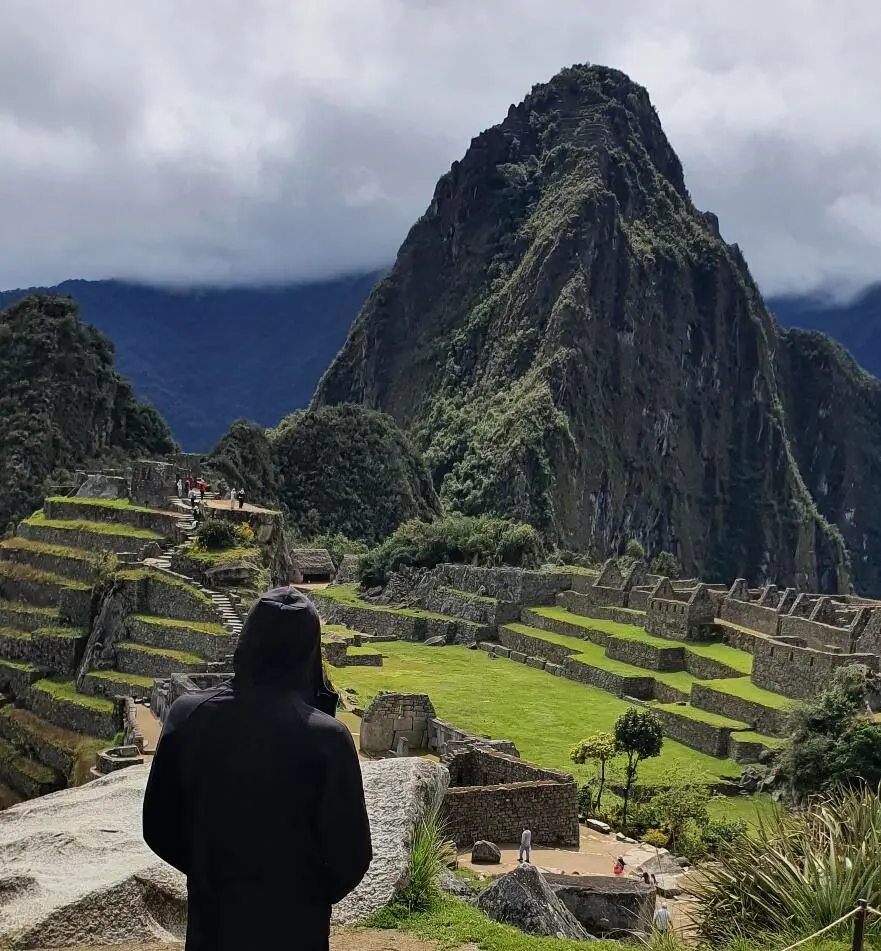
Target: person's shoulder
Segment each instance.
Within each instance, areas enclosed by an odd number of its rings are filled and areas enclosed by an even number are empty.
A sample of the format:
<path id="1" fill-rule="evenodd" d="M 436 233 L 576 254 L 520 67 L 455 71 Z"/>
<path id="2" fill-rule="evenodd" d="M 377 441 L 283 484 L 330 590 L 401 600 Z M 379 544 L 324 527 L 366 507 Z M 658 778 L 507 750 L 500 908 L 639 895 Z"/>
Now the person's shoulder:
<path id="1" fill-rule="evenodd" d="M 178 727 L 191 717 L 201 707 L 207 702 L 222 699 L 224 695 L 229 693 L 229 687 L 225 686 L 206 689 L 183 694 L 172 703 L 166 718 L 166 726 L 170 728 Z"/>
<path id="2" fill-rule="evenodd" d="M 316 740 L 332 750 L 339 750 L 355 746 L 350 732 L 344 724 L 334 717 L 312 707 L 308 707 L 305 718 L 308 730 L 312 733 Z"/>

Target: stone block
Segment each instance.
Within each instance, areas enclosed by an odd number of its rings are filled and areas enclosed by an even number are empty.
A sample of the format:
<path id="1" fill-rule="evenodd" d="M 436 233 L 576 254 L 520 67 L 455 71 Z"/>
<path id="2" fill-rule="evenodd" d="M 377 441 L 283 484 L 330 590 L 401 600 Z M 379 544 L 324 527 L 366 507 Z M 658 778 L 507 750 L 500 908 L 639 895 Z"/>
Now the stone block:
<path id="1" fill-rule="evenodd" d="M 513 651 L 513 649 L 510 653 L 510 659 L 517 662 L 524 663 L 526 660 L 526 654 L 519 651 Z"/>
<path id="2" fill-rule="evenodd" d="M 526 664 L 531 667 L 538 669 L 544 670 L 545 668 L 546 662 L 545 658 L 530 656 L 526 658 Z"/>
<path id="3" fill-rule="evenodd" d="M 392 727 L 395 732 L 401 732 L 412 731 L 414 728 L 414 722 L 413 717 L 408 717 L 399 717 L 394 719 Z"/>

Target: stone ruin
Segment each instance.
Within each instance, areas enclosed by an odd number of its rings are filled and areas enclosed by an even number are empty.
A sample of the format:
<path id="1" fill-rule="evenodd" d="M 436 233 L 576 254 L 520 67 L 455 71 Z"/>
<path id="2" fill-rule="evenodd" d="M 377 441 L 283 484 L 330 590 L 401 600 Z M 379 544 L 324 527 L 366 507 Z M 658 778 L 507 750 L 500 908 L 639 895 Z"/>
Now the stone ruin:
<path id="1" fill-rule="evenodd" d="M 169 498 L 176 496 L 177 470 L 173 464 L 158 461 L 140 460 L 133 466 L 131 480 L 131 500 L 137 504 L 159 509 L 167 507 Z"/>

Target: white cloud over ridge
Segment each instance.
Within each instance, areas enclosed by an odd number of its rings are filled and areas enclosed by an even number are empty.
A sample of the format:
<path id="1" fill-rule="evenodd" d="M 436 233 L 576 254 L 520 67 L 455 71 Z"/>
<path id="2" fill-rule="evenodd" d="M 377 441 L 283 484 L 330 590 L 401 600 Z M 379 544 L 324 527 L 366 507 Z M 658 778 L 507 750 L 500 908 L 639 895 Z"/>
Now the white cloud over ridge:
<path id="1" fill-rule="evenodd" d="M 542 0 L 150 0 L 144 4 L 109 0 L 0 0 L 0 288 L 54 282 L 70 277 L 115 277 L 170 283 L 231 283 L 309 279 L 386 264 L 430 199 L 435 182 L 481 130 L 497 122 L 534 85 L 574 62 L 599 62 L 622 69 L 648 88 L 699 207 L 717 212 L 726 239 L 740 243 L 761 286 L 768 293 L 819 290 L 847 292 L 881 279 L 881 118 L 874 99 L 881 82 L 881 19 L 872 0 L 843 0 L 834 6 L 817 0 L 664 0 Z"/>

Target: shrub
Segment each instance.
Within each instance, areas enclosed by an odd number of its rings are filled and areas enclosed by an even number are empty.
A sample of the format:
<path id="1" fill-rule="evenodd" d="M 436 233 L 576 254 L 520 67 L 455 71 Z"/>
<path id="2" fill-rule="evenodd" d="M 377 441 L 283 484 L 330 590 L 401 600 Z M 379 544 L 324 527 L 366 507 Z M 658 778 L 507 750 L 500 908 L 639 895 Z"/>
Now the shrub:
<path id="1" fill-rule="evenodd" d="M 871 907 L 881 904 L 881 864 L 878 859 L 881 842 L 881 801 L 877 791 L 846 791 L 834 797 L 812 800 L 805 809 L 792 814 L 779 810 L 759 817 L 759 824 L 750 834 L 737 836 L 712 863 L 705 865 L 697 888 L 696 922 L 704 939 L 721 945 L 748 933 L 754 939 L 764 935 L 775 935 L 765 946 L 771 947 L 813 934 L 851 911 L 858 899 L 866 899 Z M 850 927 L 847 922 L 827 937 L 842 937 Z M 877 934 L 879 919 L 869 918 L 866 926 Z"/>
<path id="2" fill-rule="evenodd" d="M 672 553 L 665 551 L 661 551 L 654 556 L 650 564 L 650 569 L 652 573 L 674 579 L 678 578 L 680 574 L 680 567 L 677 559 Z"/>
<path id="3" fill-rule="evenodd" d="M 625 549 L 625 557 L 631 560 L 636 561 L 645 560 L 645 552 L 644 548 L 638 540 L 631 538 L 627 543 Z"/>
<path id="4" fill-rule="evenodd" d="M 405 905 L 409 911 L 421 911 L 430 908 L 441 896 L 437 881 L 439 876 L 456 858 L 455 850 L 445 836 L 445 826 L 440 814 L 440 810 L 436 808 L 427 814 L 418 822 L 414 831 L 410 852 L 410 875 L 406 886 L 397 893 L 395 901 Z"/>
<path id="5" fill-rule="evenodd" d="M 196 532 L 194 541 L 197 548 L 204 551 L 215 551 L 236 546 L 239 540 L 239 534 L 235 525 L 222 519 L 208 518 L 202 522 Z"/>
<path id="6" fill-rule="evenodd" d="M 495 517 L 451 515 L 426 522 L 416 519 L 406 522 L 379 546 L 361 557 L 359 567 L 359 578 L 365 586 L 384 585 L 392 573 L 404 567 L 432 568 L 441 563 L 464 563 L 485 566 L 505 565 L 535 567 L 541 563 L 544 553 L 542 542 L 537 532 L 530 526 Z"/>
<path id="7" fill-rule="evenodd" d="M 249 523 L 241 523 L 236 526 L 236 539 L 239 544 L 246 547 L 255 544 L 255 534 Z"/>
<path id="8" fill-rule="evenodd" d="M 577 805 L 579 816 L 583 818 L 592 818 L 595 814 L 595 794 L 593 780 L 579 787 L 577 795 Z"/>
<path id="9" fill-rule="evenodd" d="M 666 848 L 669 840 L 668 834 L 660 829 L 654 828 L 650 828 L 642 835 L 642 841 L 646 844 L 658 848 Z"/>

